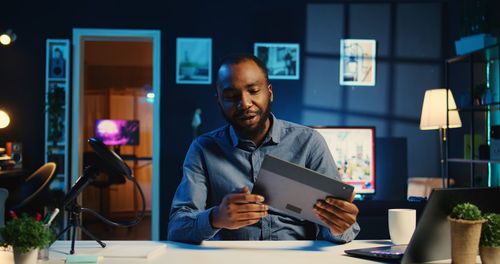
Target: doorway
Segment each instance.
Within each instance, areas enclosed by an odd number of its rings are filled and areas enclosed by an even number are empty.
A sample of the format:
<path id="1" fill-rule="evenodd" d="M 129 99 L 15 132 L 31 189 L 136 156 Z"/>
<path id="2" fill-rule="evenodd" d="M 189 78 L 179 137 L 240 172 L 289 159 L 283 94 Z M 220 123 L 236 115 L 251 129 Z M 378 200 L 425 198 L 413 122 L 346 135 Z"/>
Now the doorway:
<path id="1" fill-rule="evenodd" d="M 97 29 L 73 29 L 74 56 L 73 75 L 72 143 L 71 184 L 75 183 L 87 163 L 91 163 L 95 156 L 86 142 L 88 138 L 98 135 L 98 125 L 104 121 L 130 123 L 139 127 L 135 140 L 110 144 L 122 157 L 132 170 L 145 195 L 146 201 L 146 216 L 139 224 L 131 228 L 110 228 L 92 216 L 83 215 L 83 225 L 100 239 L 109 240 L 159 240 L 159 166 L 160 126 L 159 106 L 160 96 L 160 30 L 119 30 Z M 97 180 L 86 188 L 80 199 L 82 207 L 90 208 L 111 219 L 121 221 L 132 219 L 137 211 L 142 209 L 140 197 L 131 182 L 99 176 Z"/>

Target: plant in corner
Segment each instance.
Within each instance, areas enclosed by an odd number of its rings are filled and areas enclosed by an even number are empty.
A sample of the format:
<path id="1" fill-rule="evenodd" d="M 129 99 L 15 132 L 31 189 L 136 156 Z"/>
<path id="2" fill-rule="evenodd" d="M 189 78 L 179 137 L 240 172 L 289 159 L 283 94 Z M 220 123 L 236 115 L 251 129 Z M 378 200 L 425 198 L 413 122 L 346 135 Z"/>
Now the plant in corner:
<path id="1" fill-rule="evenodd" d="M 65 109 L 64 105 L 65 99 L 65 90 L 57 84 L 52 84 L 47 94 L 46 109 L 48 116 L 48 132 L 47 139 L 52 143 L 49 147 L 49 155 L 51 154 L 53 149 L 56 149 L 59 142 L 63 137 L 64 133 L 65 123 Z"/>
<path id="2" fill-rule="evenodd" d="M 490 213 L 483 215 L 487 222 L 483 224 L 481 235 L 480 246 L 480 254 L 482 263 L 487 264 L 496 264 L 500 263 L 500 214 Z"/>
<path id="3" fill-rule="evenodd" d="M 49 229 L 45 227 L 41 221 L 23 214 L 21 217 L 13 217 L 13 219 L 7 222 L 4 227 L 0 228 L 0 233 L 3 239 L 0 243 L 1 246 L 12 246 L 14 250 L 15 263 L 36 263 L 37 259 L 38 249 L 48 246 L 53 241 L 53 235 Z"/>
<path id="4" fill-rule="evenodd" d="M 481 212 L 476 205 L 469 203 L 463 203 L 457 205 L 453 208 L 451 214 L 447 217 L 450 223 L 451 231 L 452 253 L 452 262 L 456 264 L 467 263 L 475 263 L 478 252 L 482 224 L 487 221 L 481 216 Z"/>

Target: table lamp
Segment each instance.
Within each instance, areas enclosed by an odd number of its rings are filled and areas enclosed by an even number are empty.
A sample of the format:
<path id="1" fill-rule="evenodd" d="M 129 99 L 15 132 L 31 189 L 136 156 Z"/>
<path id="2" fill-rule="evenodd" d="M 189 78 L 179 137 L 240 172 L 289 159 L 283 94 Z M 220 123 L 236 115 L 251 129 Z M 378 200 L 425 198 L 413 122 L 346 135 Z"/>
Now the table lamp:
<path id="1" fill-rule="evenodd" d="M 456 104 L 450 89 L 440 88 L 438 89 L 431 89 L 426 91 L 425 94 L 422 109 L 420 123 L 420 130 L 439 130 L 440 140 L 440 155 L 442 183 L 444 189 L 446 187 L 445 182 L 445 165 L 444 158 L 446 153 L 444 153 L 443 144 L 446 143 L 446 128 L 457 128 L 462 126 L 459 114 L 456 110 Z M 448 109 L 445 108 L 448 104 Z"/>

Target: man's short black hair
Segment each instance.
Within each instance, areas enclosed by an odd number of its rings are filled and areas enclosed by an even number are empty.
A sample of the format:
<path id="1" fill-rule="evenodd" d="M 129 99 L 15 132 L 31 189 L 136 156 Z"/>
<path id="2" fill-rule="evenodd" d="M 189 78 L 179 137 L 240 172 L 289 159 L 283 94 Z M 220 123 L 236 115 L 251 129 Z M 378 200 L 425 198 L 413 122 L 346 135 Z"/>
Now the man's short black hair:
<path id="1" fill-rule="evenodd" d="M 219 83 L 219 75 L 218 73 L 221 67 L 225 65 L 235 65 L 241 63 L 245 61 L 251 61 L 255 62 L 257 66 L 261 69 L 265 76 L 267 84 L 268 82 L 269 84 L 268 71 L 264 63 L 257 57 L 251 54 L 247 54 L 243 53 L 241 54 L 232 54 L 225 57 L 220 61 L 218 69 L 216 75 L 217 83 L 216 83 L 218 87 Z"/>

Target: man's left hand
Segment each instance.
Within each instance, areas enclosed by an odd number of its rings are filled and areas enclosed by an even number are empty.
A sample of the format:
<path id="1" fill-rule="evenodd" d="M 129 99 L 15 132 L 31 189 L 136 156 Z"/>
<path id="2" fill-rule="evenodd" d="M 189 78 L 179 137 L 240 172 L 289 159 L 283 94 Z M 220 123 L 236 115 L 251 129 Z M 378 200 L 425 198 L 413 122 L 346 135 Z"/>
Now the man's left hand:
<path id="1" fill-rule="evenodd" d="M 357 215 L 359 211 L 356 205 L 355 206 L 352 202 L 355 196 L 354 192 L 350 200 L 351 201 L 347 201 L 333 198 L 334 197 L 327 197 L 323 200 L 318 200 L 314 206 L 314 210 L 317 217 L 323 221 L 328 226 L 330 230 L 333 235 L 339 235 L 343 233 L 356 222 Z"/>

